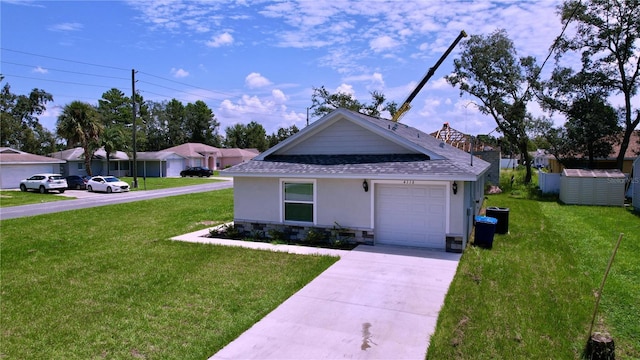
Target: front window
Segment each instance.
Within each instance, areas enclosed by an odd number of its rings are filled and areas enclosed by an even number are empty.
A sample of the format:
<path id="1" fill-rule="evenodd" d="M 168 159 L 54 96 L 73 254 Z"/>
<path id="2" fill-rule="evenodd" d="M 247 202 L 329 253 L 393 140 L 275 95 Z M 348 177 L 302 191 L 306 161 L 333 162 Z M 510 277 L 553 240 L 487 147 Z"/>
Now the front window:
<path id="1" fill-rule="evenodd" d="M 314 182 L 283 182 L 284 218 L 285 221 L 305 222 L 314 222 L 314 206 L 315 208 L 314 186 Z"/>

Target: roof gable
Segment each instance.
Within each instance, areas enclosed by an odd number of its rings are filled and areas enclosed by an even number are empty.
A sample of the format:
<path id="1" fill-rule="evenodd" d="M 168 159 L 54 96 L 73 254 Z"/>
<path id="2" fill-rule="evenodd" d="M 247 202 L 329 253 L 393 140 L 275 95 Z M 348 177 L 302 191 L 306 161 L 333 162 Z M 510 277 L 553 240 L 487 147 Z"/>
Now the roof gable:
<path id="1" fill-rule="evenodd" d="M 319 120 L 250 161 L 236 165 L 222 172 L 231 176 L 264 177 L 275 177 L 290 176 L 316 178 L 353 178 L 443 180 L 464 180 L 475 181 L 490 168 L 490 164 L 410 126 L 388 120 L 371 117 L 344 109 L 338 109 Z M 373 146 L 378 145 L 386 147 L 385 151 L 374 151 L 371 145 L 367 145 L 368 140 L 374 140 Z M 336 145 L 336 136 L 341 150 L 330 152 L 326 144 Z"/>
<path id="2" fill-rule="evenodd" d="M 311 154 L 320 155 L 348 154 L 351 155 L 374 154 L 398 154 L 417 153 L 416 149 L 411 149 L 404 145 L 375 133 L 356 122 L 352 121 L 347 118 L 337 118 L 332 123 L 319 129 L 311 136 L 306 137 L 300 141 L 295 142 L 277 151 L 276 155 L 307 155 Z"/>
<path id="3" fill-rule="evenodd" d="M 56 163 L 60 164 L 66 162 L 62 160 L 49 157 L 38 155 L 28 153 L 10 148 L 4 147 L 0 149 L 0 164 L 8 165 L 11 164 L 31 164 L 52 163 Z"/>
<path id="4" fill-rule="evenodd" d="M 258 156 L 255 160 L 262 160 L 271 155 L 349 155 L 380 154 L 423 154 L 433 159 L 443 159 L 439 154 L 421 145 L 419 141 L 414 141 L 397 129 L 408 128 L 408 126 L 382 119 L 375 118 L 345 109 L 337 109 Z M 418 138 L 429 136 L 416 129 L 411 128 Z"/>
<path id="5" fill-rule="evenodd" d="M 204 158 L 206 154 L 212 154 L 218 156 L 220 155 L 220 151 L 218 148 L 204 144 L 198 143 L 186 143 L 180 145 L 169 148 L 162 150 L 166 152 L 173 152 L 187 158 Z"/>

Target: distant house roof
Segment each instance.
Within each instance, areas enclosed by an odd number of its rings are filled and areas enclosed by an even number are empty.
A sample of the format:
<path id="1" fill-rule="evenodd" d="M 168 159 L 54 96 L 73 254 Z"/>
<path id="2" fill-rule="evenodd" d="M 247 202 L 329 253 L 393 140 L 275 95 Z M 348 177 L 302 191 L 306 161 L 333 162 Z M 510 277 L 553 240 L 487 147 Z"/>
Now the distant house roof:
<path id="1" fill-rule="evenodd" d="M 220 149 L 215 147 L 204 144 L 198 143 L 186 143 L 184 144 L 165 149 L 162 151 L 169 152 L 173 152 L 182 156 L 186 158 L 204 158 L 206 154 L 211 154 L 216 156 L 220 156 Z"/>
<path id="2" fill-rule="evenodd" d="M 389 120 L 372 117 L 344 109 L 338 109 L 329 114 L 250 161 L 235 166 L 223 172 L 233 176 L 280 176 L 293 174 L 297 176 L 395 178 L 408 177 L 430 179 L 459 178 L 459 180 L 474 179 L 489 168 L 489 162 L 476 158 L 471 165 L 469 154 L 415 128 Z M 380 136 L 399 144 L 413 152 L 409 154 L 337 155 L 278 155 L 279 150 L 312 136 L 315 130 L 340 119 L 344 119 L 354 122 Z"/>
<path id="3" fill-rule="evenodd" d="M 68 149 L 53 153 L 48 155 L 57 159 L 62 159 L 68 161 L 84 161 L 84 149 L 81 147 L 75 147 L 77 148 Z M 110 154 L 110 160 L 129 160 L 129 156 L 124 152 L 120 151 L 115 152 Z M 93 159 L 106 159 L 106 152 L 103 147 L 94 152 Z"/>
<path id="4" fill-rule="evenodd" d="M 472 137 L 457 130 L 451 127 L 448 122 L 445 122 L 440 130 L 431 133 L 430 135 L 458 149 L 462 150 L 466 152 L 471 152 L 472 142 Z M 473 145 L 473 152 L 479 152 L 487 150 L 493 150 L 493 148 L 477 140 Z"/>
<path id="5" fill-rule="evenodd" d="M 640 156 L 640 130 L 636 130 L 631 134 L 629 145 L 625 153 L 624 159 L 634 159 Z M 609 156 L 609 158 L 617 158 L 621 147 L 619 142 L 613 145 L 612 151 Z M 622 139 L 622 136 L 619 138 Z"/>
<path id="6" fill-rule="evenodd" d="M 166 160 L 170 158 L 183 158 L 185 157 L 172 151 L 158 151 L 156 152 L 139 152 L 135 155 L 137 155 L 137 160 L 156 160 L 154 161 Z"/>
<path id="7" fill-rule="evenodd" d="M 6 165 L 13 164 L 37 164 L 46 163 L 59 164 L 66 162 L 64 160 L 38 155 L 32 154 L 17 150 L 7 147 L 0 147 L 0 164 Z"/>
<path id="8" fill-rule="evenodd" d="M 222 157 L 254 157 L 258 155 L 259 151 L 256 149 L 249 149 L 229 148 L 223 148 L 219 149 L 220 152 Z"/>

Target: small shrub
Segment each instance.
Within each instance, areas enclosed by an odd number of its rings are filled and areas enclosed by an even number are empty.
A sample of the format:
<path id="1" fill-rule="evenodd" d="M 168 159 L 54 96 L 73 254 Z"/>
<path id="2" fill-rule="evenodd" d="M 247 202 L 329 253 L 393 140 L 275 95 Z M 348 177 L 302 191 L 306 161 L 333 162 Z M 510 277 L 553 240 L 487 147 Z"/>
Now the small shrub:
<path id="1" fill-rule="evenodd" d="M 268 231 L 268 237 L 273 241 L 283 241 L 287 239 L 287 234 L 283 231 L 275 229 L 271 229 L 269 230 Z"/>
<path id="2" fill-rule="evenodd" d="M 210 229 L 209 234 L 210 237 L 220 237 L 225 238 L 236 239 L 240 238 L 240 231 L 232 224 L 226 224 Z"/>
<path id="3" fill-rule="evenodd" d="M 305 243 L 312 244 L 321 244 L 325 242 L 326 241 L 326 237 L 325 233 L 321 230 L 315 229 L 310 229 L 305 236 L 301 241 Z"/>
<path id="4" fill-rule="evenodd" d="M 249 238 L 253 240 L 260 241 L 265 239 L 265 234 L 263 231 L 257 230 L 252 230 L 250 234 L 249 233 Z"/>

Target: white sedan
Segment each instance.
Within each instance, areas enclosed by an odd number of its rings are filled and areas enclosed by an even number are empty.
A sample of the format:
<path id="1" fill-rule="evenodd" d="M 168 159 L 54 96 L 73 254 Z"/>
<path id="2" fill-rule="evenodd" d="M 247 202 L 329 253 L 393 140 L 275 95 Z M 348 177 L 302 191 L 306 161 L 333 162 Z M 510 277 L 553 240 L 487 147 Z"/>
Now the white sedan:
<path id="1" fill-rule="evenodd" d="M 129 184 L 113 176 L 93 176 L 87 183 L 87 190 L 90 192 L 96 191 L 109 193 L 116 192 L 126 192 L 130 190 Z"/>

